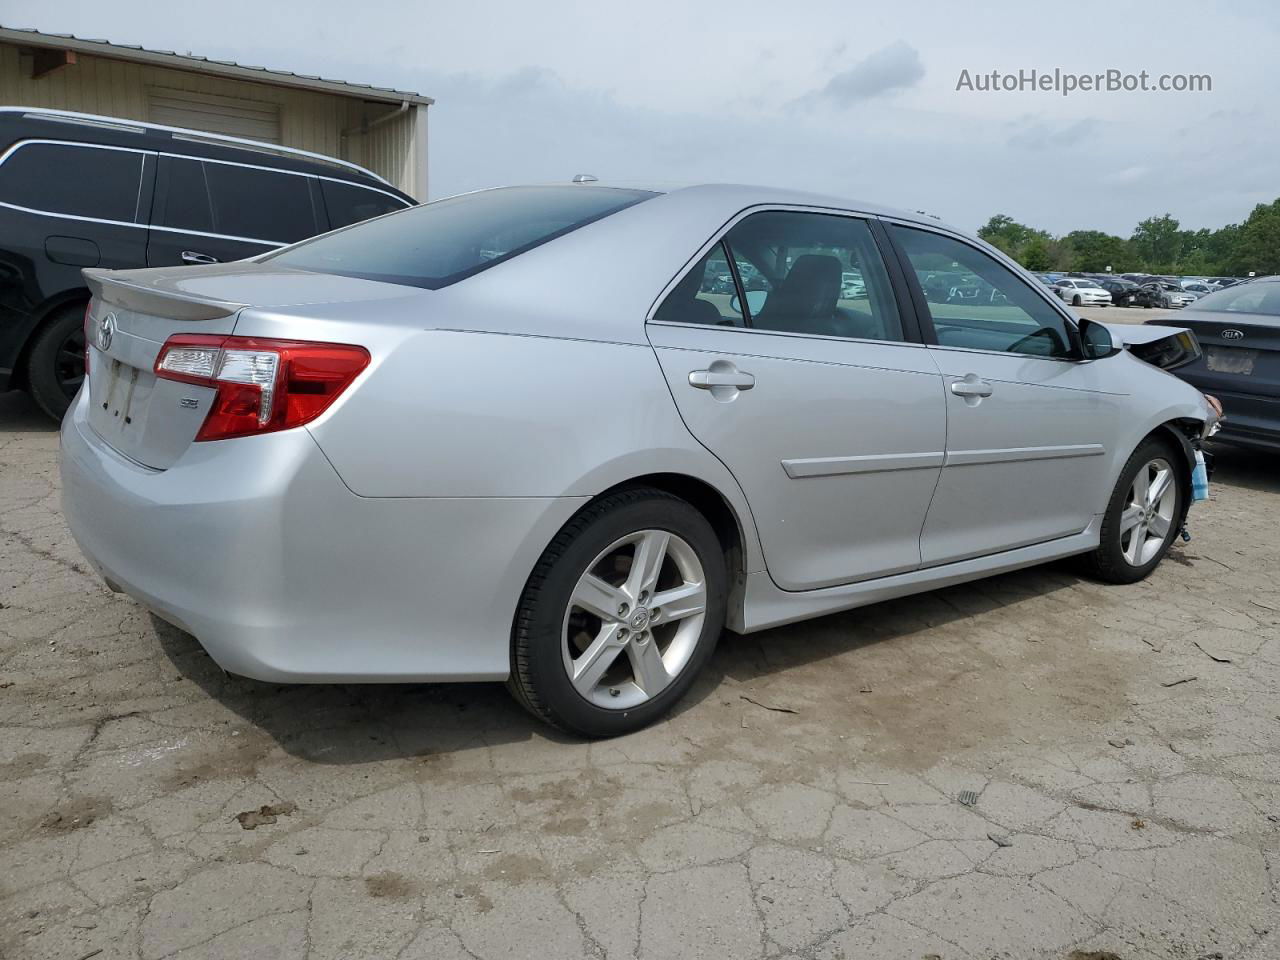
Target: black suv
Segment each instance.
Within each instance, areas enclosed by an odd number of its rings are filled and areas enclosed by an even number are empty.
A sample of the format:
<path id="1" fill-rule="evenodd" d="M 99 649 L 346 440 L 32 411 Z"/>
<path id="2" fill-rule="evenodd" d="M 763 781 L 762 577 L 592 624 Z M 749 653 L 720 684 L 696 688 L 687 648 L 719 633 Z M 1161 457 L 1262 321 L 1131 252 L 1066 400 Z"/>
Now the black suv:
<path id="1" fill-rule="evenodd" d="M 133 268 L 240 260 L 416 202 L 362 167 L 306 152 L 222 136 L 119 119 L 19 107 L 1 107 L 0 112 L 0 390 L 24 388 L 50 416 L 61 417 L 83 380 L 83 314 L 89 296 L 80 272 L 84 267 Z"/>

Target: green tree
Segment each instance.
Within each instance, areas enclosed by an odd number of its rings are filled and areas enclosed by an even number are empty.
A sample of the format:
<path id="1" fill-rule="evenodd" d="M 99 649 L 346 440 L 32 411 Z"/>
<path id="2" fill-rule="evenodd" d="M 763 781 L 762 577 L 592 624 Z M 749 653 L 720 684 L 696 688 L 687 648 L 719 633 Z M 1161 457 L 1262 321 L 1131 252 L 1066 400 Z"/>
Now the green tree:
<path id="1" fill-rule="evenodd" d="M 1109 266 L 1117 273 L 1127 271 L 1130 257 L 1126 241 L 1120 237 L 1095 230 L 1077 230 L 1067 234 L 1064 239 L 1071 246 L 1071 269 L 1086 272 L 1103 272 Z"/>
<path id="2" fill-rule="evenodd" d="M 1042 237 L 1031 237 L 1023 246 L 1017 259 L 1026 269 L 1034 271 L 1042 271 L 1049 270 L 1052 265 L 1051 254 L 1047 243 Z"/>
<path id="3" fill-rule="evenodd" d="M 1234 272 L 1243 275 L 1255 270 L 1259 276 L 1280 273 L 1280 198 L 1270 204 L 1258 204 L 1240 227 L 1237 240 L 1230 261 Z"/>
<path id="4" fill-rule="evenodd" d="M 1182 252 L 1183 237 L 1178 220 L 1167 214 L 1149 218 L 1140 222 L 1133 233 L 1130 242 L 1139 261 L 1150 271 L 1161 273 L 1174 270 Z"/>

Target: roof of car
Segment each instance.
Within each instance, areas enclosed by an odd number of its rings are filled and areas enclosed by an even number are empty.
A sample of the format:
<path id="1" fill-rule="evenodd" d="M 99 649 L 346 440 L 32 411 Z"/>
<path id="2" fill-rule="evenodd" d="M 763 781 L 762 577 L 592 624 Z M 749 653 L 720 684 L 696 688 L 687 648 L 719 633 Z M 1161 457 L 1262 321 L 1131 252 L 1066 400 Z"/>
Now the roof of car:
<path id="1" fill-rule="evenodd" d="M 824 208 L 860 213 L 940 227 L 959 233 L 967 233 L 924 211 L 908 211 L 879 204 L 816 192 L 772 186 L 726 183 L 695 183 L 648 181 L 609 180 L 600 179 L 583 183 L 583 186 L 643 190 L 664 194 L 681 194 L 690 199 L 703 198 L 726 204 L 738 203 L 742 209 L 758 205 L 789 205 Z"/>
<path id="2" fill-rule="evenodd" d="M 378 185 L 379 189 L 394 189 L 385 179 L 355 163 L 300 149 L 192 129 L 175 127 L 120 118 L 27 106 L 0 106 L 0 151 L 19 140 L 46 138 L 119 146 L 130 146 L 185 155 L 250 162 L 263 166 L 314 173 L 325 167 L 325 174 L 341 179 Z"/>

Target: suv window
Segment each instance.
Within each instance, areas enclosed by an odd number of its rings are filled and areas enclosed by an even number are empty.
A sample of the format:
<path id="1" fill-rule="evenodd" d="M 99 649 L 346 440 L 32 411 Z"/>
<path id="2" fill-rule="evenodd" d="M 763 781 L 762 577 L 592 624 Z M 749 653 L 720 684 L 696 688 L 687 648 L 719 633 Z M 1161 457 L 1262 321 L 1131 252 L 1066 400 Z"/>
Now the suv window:
<path id="1" fill-rule="evenodd" d="M 1064 359 L 1073 355 L 1073 340 L 1066 320 L 1022 279 L 989 255 L 961 241 L 928 231 L 892 226 L 893 233 L 904 250 L 924 292 L 939 345 Z"/>
<path id="2" fill-rule="evenodd" d="M 723 242 L 716 244 L 665 298 L 654 315 L 654 320 L 662 322 L 714 324 L 732 326 L 744 326 L 744 320 L 740 310 L 735 310 L 737 295 L 735 283 Z"/>
<path id="3" fill-rule="evenodd" d="M 556 238 L 656 195 L 652 192 L 605 187 L 570 185 L 499 188 L 466 194 L 409 208 L 394 215 L 355 225 L 272 255 L 269 259 L 293 268 L 435 289 L 447 286 Z"/>
<path id="4" fill-rule="evenodd" d="M 335 229 L 398 210 L 403 209 L 406 205 L 403 201 L 389 194 L 351 184 L 322 179 L 320 183 L 331 229 Z"/>
<path id="5" fill-rule="evenodd" d="M 750 215 L 731 228 L 724 239 L 745 290 L 745 305 L 735 301 L 749 327 L 762 330 L 880 340 L 903 340 L 902 327 L 889 279 L 870 229 L 863 220 L 837 215 L 784 211 L 768 211 Z"/>
<path id="6" fill-rule="evenodd" d="M 267 242 L 290 243 L 313 236 L 321 230 L 311 195 L 312 177 L 195 159 L 167 157 L 163 209 L 158 222 L 165 227 Z"/>
<path id="7" fill-rule="evenodd" d="M 140 152 L 58 143 L 26 143 L 18 146 L 0 166 L 0 200 L 16 205 L 45 212 L 129 223 L 137 222 L 144 155 Z M 92 170 L 92 176 L 86 176 L 85 170 Z"/>
<path id="8" fill-rule="evenodd" d="M 314 235 L 320 230 L 311 196 L 311 177 L 221 163 L 205 162 L 204 168 L 213 210 L 214 232 L 229 236 L 285 243 L 291 243 Z"/>

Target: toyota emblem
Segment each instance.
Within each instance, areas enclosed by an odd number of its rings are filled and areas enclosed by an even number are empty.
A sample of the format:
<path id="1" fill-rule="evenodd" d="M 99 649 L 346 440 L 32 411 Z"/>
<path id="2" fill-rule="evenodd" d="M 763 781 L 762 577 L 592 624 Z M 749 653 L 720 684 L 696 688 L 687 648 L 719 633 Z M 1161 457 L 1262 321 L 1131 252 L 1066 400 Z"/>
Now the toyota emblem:
<path id="1" fill-rule="evenodd" d="M 1235 328 L 1228 328 L 1221 331 L 1220 338 L 1227 340 L 1239 340 L 1243 339 L 1245 335 L 1242 330 Z"/>
<path id="2" fill-rule="evenodd" d="M 116 318 L 114 314 L 109 312 L 98 320 L 97 331 L 97 345 L 98 349 L 105 352 L 110 346 L 116 330 Z"/>

